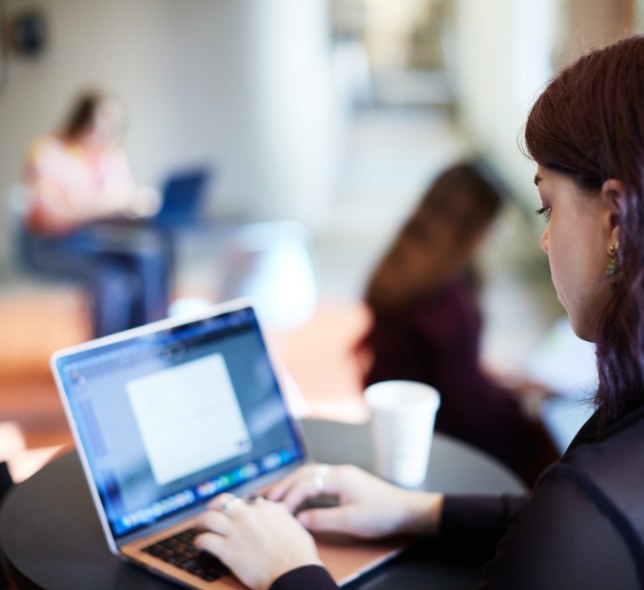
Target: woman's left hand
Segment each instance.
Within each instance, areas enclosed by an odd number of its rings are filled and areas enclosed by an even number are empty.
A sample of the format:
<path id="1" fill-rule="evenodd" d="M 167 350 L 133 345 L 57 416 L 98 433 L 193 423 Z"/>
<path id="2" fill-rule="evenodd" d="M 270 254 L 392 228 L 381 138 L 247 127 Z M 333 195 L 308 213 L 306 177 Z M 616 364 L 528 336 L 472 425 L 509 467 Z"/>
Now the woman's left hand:
<path id="1" fill-rule="evenodd" d="M 162 196 L 159 191 L 151 187 L 142 186 L 135 189 L 131 192 L 129 201 L 125 213 L 135 218 L 142 218 L 151 217 L 157 214 L 161 208 L 163 200 Z"/>
<path id="2" fill-rule="evenodd" d="M 283 504 L 258 498 L 253 501 L 246 502 L 230 494 L 222 494 L 209 503 L 209 508 L 199 516 L 197 524 L 206 530 L 195 538 L 196 547 L 216 555 L 245 584 L 254 590 L 267 590 L 274 581 L 284 573 L 303 565 L 321 564 L 313 538 L 290 513 Z"/>

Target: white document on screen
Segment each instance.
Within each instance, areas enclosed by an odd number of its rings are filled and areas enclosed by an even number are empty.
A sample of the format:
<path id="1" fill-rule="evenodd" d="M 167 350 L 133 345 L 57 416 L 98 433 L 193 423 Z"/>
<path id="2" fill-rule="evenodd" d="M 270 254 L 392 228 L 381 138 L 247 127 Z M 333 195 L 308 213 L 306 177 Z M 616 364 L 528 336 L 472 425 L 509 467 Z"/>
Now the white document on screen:
<path id="1" fill-rule="evenodd" d="M 223 356 L 218 353 L 204 358 L 189 362 L 128 382 L 126 386 L 129 399 L 157 485 L 163 485 L 212 465 L 248 452 L 252 444 Z"/>

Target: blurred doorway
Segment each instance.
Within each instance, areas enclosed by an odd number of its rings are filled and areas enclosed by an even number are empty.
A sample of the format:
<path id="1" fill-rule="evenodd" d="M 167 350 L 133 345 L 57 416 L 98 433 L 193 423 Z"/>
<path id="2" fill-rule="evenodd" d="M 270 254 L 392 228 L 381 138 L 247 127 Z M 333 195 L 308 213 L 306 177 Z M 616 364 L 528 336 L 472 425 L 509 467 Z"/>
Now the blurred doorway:
<path id="1" fill-rule="evenodd" d="M 333 36 L 337 45 L 346 45 L 350 43 L 361 46 L 371 85 L 371 98 L 373 103 L 383 105 L 450 105 L 453 101 L 449 70 L 451 55 L 451 44 L 453 33 L 453 2 L 449 0 L 398 0 L 394 3 L 387 0 L 332 0 L 332 20 Z"/>

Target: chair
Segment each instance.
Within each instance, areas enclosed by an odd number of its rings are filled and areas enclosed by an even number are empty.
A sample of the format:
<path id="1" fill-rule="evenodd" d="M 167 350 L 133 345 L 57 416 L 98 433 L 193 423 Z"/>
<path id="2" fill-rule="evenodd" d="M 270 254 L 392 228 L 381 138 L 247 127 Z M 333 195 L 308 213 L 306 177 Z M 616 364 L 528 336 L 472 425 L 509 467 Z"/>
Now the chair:
<path id="1" fill-rule="evenodd" d="M 0 465 L 0 506 L 6 493 L 13 487 L 13 482 L 8 470 L 7 463 L 1 460 Z M 1 568 L 0 570 L 0 590 L 10 590 L 9 582 Z M 4 562 L 4 556 L 0 554 L 0 563 Z"/>
<path id="2" fill-rule="evenodd" d="M 13 485 L 13 481 L 9 472 L 8 467 L 6 461 L 0 461 L 0 504 L 5 495 Z"/>
<path id="3" fill-rule="evenodd" d="M 18 182 L 11 185 L 7 192 L 5 224 L 6 224 L 7 247 L 6 264 L 11 274 L 20 274 L 33 271 L 27 252 L 26 218 L 30 207 L 30 194 L 27 186 Z"/>
<path id="4" fill-rule="evenodd" d="M 31 195 L 28 185 L 17 181 L 9 187 L 7 194 L 5 222 L 6 226 L 6 235 L 8 239 L 6 259 L 6 264 L 10 276 L 23 279 L 28 277 L 29 281 L 73 285 L 81 284 L 77 280 L 62 276 L 58 273 L 36 267 L 28 253 L 29 245 L 29 236 L 26 228 L 27 218 L 31 203 Z"/>
<path id="5" fill-rule="evenodd" d="M 218 296 L 221 300 L 242 296 L 251 297 L 255 303 L 260 317 L 268 327 L 282 329 L 293 328 L 309 320 L 317 304 L 317 281 L 312 257 L 311 236 L 305 225 L 295 221 L 275 221 L 242 225 L 223 246 L 223 258 Z"/>

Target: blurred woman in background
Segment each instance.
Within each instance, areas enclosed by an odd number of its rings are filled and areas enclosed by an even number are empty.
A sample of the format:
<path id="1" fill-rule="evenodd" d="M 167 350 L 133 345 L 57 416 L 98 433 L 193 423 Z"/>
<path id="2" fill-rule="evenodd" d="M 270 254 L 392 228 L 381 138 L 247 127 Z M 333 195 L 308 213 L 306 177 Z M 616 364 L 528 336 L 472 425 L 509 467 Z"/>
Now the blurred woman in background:
<path id="1" fill-rule="evenodd" d="M 35 140 L 28 152 L 24 170 L 24 182 L 26 186 L 27 212 L 25 220 L 25 258 L 34 271 L 83 280 L 92 295 L 94 336 L 101 336 L 165 317 L 169 302 L 171 254 L 160 237 L 151 231 L 117 223 L 124 220 L 143 218 L 155 214 L 160 204 L 159 194 L 151 188 L 137 186 L 122 144 L 125 119 L 125 107 L 116 99 L 94 91 L 80 95 L 59 132 L 48 134 Z"/>
<path id="2" fill-rule="evenodd" d="M 524 415 L 519 399 L 522 389 L 505 387 L 481 367 L 480 350 L 482 318 L 477 298 L 481 282 L 476 266 L 476 257 L 502 206 L 502 191 L 499 182 L 482 163 L 457 163 L 446 170 L 429 186 L 416 209 L 394 239 L 390 248 L 373 272 L 366 291 L 365 301 L 372 314 L 372 325 L 358 346 L 359 355 L 368 359 L 364 379 L 364 387 L 379 381 L 401 379 L 424 382 L 436 388 L 441 395 L 441 408 L 437 415 L 436 429 L 465 441 L 499 458 L 532 486 L 541 472 L 560 456 L 541 422 Z"/>

